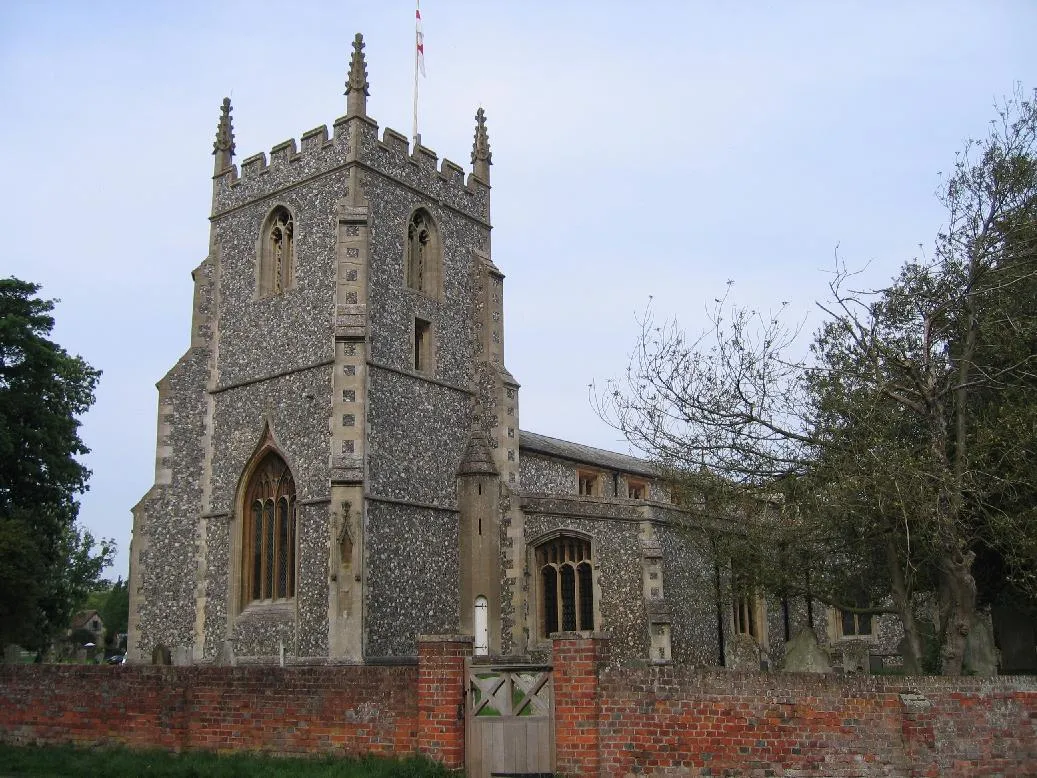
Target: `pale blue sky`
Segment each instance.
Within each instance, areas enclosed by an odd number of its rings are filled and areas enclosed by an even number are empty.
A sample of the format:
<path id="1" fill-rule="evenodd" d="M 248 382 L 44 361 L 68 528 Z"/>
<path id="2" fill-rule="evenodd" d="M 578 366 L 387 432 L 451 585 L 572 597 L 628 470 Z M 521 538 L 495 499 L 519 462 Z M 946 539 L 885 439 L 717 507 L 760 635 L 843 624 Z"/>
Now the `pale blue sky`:
<path id="1" fill-rule="evenodd" d="M 823 291 L 834 248 L 878 284 L 932 241 L 943 216 L 932 194 L 966 136 L 983 134 L 996 100 L 1017 84 L 1037 86 L 1037 2 L 1013 2 L 510 2 L 426 0 L 423 6 L 427 76 L 421 83 L 421 127 L 424 145 L 468 168 L 475 108 L 485 106 L 493 152 L 493 257 L 506 276 L 506 363 L 522 384 L 522 427 L 549 435 L 625 451 L 625 444 L 596 418 L 587 400 L 587 384 L 622 374 L 636 331 L 635 315 L 653 295 L 655 309 L 698 329 L 706 307 L 733 278 L 735 299 L 770 310 L 788 299 L 793 316 L 803 317 Z M 206 256 L 212 163 L 210 154 L 221 98 L 232 95 L 239 160 L 344 114 L 343 85 L 353 33 L 364 32 L 371 87 L 369 115 L 409 135 L 414 43 L 412 2 L 6 2 L 0 5 L 0 163 L 5 174 L 0 203 L 7 224 L 1 272 L 44 284 L 43 294 L 58 298 L 56 339 L 104 371 L 96 405 L 83 421 L 93 478 L 80 517 L 96 534 L 115 537 L 121 549 L 112 575 L 126 574 L 131 508 L 153 480 L 157 381 L 188 346 L 192 269 Z"/>

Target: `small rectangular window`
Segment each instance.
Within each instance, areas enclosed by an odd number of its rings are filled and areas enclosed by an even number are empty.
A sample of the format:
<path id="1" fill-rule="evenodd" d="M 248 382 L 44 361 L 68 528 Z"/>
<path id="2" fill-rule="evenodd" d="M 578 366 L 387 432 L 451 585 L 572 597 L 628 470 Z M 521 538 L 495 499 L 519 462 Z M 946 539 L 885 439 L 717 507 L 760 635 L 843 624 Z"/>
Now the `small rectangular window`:
<path id="1" fill-rule="evenodd" d="M 841 637 L 860 637 L 872 635 L 872 618 L 871 614 L 861 614 L 845 611 L 840 611 L 840 625 Z"/>
<path id="2" fill-rule="evenodd" d="M 757 643 L 763 645 L 766 641 L 766 620 L 764 603 L 750 577 L 739 571 L 733 571 L 732 577 L 733 619 L 735 633 L 753 638 Z"/>
<path id="3" fill-rule="evenodd" d="M 648 496 L 648 487 L 645 482 L 630 479 L 627 483 L 627 495 L 629 499 L 640 500 L 646 500 Z"/>
<path id="4" fill-rule="evenodd" d="M 577 472 L 578 484 L 578 494 L 582 496 L 599 496 L 599 490 L 600 474 L 593 471 L 585 471 L 581 470 Z"/>
<path id="5" fill-rule="evenodd" d="M 734 602 L 734 614 L 735 630 L 737 634 L 746 635 L 756 638 L 756 604 L 751 596 L 747 595 L 737 596 Z"/>
<path id="6" fill-rule="evenodd" d="M 430 323 L 420 319 L 415 319 L 414 330 L 414 370 L 420 372 L 425 372 L 429 371 L 431 342 Z"/>

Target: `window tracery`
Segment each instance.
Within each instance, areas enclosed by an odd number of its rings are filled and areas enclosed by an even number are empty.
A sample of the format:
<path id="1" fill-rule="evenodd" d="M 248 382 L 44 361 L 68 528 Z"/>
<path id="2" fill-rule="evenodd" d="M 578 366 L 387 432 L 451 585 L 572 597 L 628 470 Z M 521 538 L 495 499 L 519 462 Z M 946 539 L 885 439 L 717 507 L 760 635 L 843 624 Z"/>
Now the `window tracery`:
<path id="1" fill-rule="evenodd" d="M 244 500 L 245 515 L 243 545 L 243 603 L 291 599 L 295 596 L 296 576 L 296 491 L 292 473 L 282 458 L 274 452 L 269 452 L 254 471 L 247 487 Z"/>
<path id="2" fill-rule="evenodd" d="M 595 627 L 595 617 L 593 591 L 593 565 L 589 540 L 569 535 L 561 535 L 540 545 L 536 551 L 536 563 L 539 577 L 540 599 L 540 636 L 545 638 L 556 631 L 593 631 Z"/>

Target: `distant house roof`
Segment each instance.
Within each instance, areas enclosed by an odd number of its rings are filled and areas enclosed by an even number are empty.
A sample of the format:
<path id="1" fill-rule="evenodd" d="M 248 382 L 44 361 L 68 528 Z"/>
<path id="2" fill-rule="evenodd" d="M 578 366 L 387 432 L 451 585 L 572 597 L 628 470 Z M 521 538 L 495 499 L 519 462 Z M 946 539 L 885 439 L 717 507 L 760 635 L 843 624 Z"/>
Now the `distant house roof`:
<path id="1" fill-rule="evenodd" d="M 521 449 L 608 469 L 652 477 L 658 477 L 657 473 L 650 463 L 636 457 L 542 435 L 523 430 L 519 430 L 519 445 Z"/>
<path id="2" fill-rule="evenodd" d="M 84 610 L 74 614 L 70 622 L 70 629 L 74 630 L 82 628 L 87 628 L 87 626 L 93 618 L 97 618 L 99 622 L 103 623 L 98 611 L 94 610 Z"/>

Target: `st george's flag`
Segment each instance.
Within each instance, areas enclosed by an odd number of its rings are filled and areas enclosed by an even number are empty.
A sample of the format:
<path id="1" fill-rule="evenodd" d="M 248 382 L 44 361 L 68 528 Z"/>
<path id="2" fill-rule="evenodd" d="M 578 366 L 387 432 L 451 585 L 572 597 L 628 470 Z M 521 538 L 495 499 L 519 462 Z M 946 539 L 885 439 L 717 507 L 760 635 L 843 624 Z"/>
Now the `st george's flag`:
<path id="1" fill-rule="evenodd" d="M 422 76 L 425 76 L 424 58 L 423 37 L 420 8 L 420 1 L 416 3 L 416 62 Z"/>

